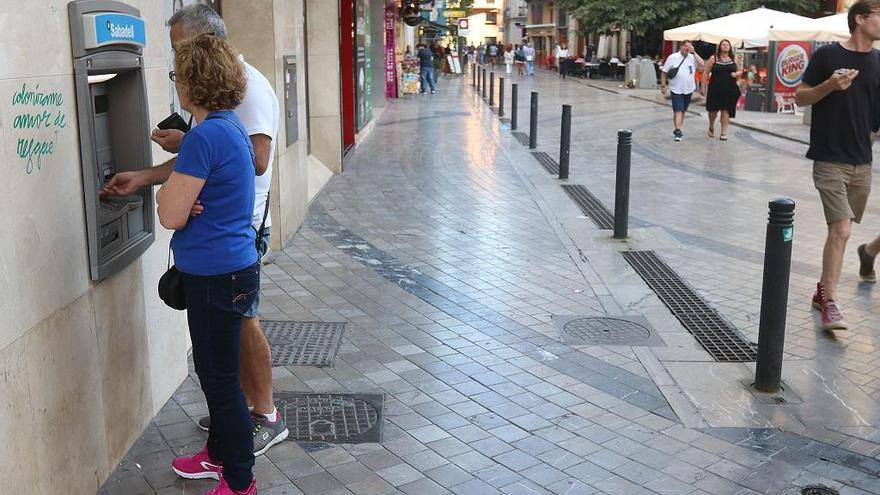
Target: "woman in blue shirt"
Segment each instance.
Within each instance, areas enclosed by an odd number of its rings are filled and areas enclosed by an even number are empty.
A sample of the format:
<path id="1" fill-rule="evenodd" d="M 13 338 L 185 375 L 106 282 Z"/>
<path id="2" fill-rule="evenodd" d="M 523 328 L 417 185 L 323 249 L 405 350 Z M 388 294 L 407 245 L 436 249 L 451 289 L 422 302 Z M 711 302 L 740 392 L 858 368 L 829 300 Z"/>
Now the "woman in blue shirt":
<path id="1" fill-rule="evenodd" d="M 211 421 L 208 443 L 198 454 L 176 458 L 171 467 L 182 476 L 194 470 L 205 471 L 205 462 L 215 468 L 219 483 L 208 495 L 256 495 L 256 485 L 252 470 L 254 462 L 251 418 L 240 385 L 240 343 L 242 316 L 250 307 L 259 287 L 260 273 L 251 219 L 254 203 L 255 168 L 251 142 L 237 117 L 232 111 L 243 99 L 246 83 L 245 73 L 236 53 L 223 39 L 210 35 L 200 35 L 175 44 L 175 71 L 168 75 L 175 81 L 182 107 L 191 113 L 199 124 L 184 136 L 170 177 L 157 193 L 158 212 L 161 225 L 175 231 L 171 242 L 176 266 L 182 273 L 195 368 L 208 405 Z M 189 215 L 197 203 L 205 208 L 196 216 Z"/>

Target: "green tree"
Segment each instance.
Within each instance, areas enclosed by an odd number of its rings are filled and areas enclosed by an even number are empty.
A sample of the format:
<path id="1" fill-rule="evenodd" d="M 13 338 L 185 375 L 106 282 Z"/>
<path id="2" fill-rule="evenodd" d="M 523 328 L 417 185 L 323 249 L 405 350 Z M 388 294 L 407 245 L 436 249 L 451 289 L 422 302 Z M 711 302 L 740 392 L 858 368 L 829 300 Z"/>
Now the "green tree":
<path id="1" fill-rule="evenodd" d="M 812 15 L 820 9 L 820 0 L 622 0 L 557 0 L 558 4 L 579 20 L 582 32 L 607 32 L 617 28 L 631 31 L 638 35 L 651 31 L 667 29 L 714 18 L 763 6 L 773 9 L 795 13 L 801 15 Z"/>

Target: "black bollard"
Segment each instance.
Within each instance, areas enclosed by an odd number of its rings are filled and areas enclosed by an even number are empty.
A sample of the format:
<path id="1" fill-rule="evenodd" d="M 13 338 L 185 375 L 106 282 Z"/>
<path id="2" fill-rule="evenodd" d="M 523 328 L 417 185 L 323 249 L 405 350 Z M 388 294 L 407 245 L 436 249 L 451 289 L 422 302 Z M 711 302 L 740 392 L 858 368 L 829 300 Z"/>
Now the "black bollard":
<path id="1" fill-rule="evenodd" d="M 628 130 L 618 131 L 618 139 L 616 173 L 615 207 L 614 214 L 614 232 L 613 237 L 616 239 L 626 239 L 628 236 L 628 216 L 631 160 L 632 132 Z"/>
<path id="2" fill-rule="evenodd" d="M 530 122 L 529 145 L 529 149 L 537 149 L 537 130 L 538 108 L 538 92 L 531 92 L 530 111 Z"/>
<path id="3" fill-rule="evenodd" d="M 485 99 L 487 96 L 487 69 L 483 67 L 482 72 L 482 97 Z"/>
<path id="4" fill-rule="evenodd" d="M 511 131 L 517 130 L 518 104 L 518 84 L 514 83 L 511 90 Z"/>
<path id="5" fill-rule="evenodd" d="M 504 116 L 504 104 L 505 82 L 505 78 L 500 76 L 499 81 L 499 108 L 498 112 L 499 118 Z"/>
<path id="6" fill-rule="evenodd" d="M 476 87 L 477 85 L 477 78 L 476 80 L 477 74 L 477 68 L 476 64 L 471 66 L 472 78 L 472 87 Z"/>
<path id="7" fill-rule="evenodd" d="M 571 105 L 564 104 L 562 108 L 561 135 L 560 140 L 559 167 L 559 175 L 559 180 L 568 179 L 569 175 L 570 148 L 571 126 Z"/>
<path id="8" fill-rule="evenodd" d="M 489 105 L 491 108 L 494 104 L 494 96 L 495 80 L 494 71 L 490 71 L 489 94 Z"/>
<path id="9" fill-rule="evenodd" d="M 754 387 L 761 392 L 775 393 L 779 390 L 781 381 L 791 258 L 793 234 L 793 224 L 795 204 L 791 199 L 781 198 L 769 202 L 769 215 L 766 236 L 761 306 L 755 381 Z"/>

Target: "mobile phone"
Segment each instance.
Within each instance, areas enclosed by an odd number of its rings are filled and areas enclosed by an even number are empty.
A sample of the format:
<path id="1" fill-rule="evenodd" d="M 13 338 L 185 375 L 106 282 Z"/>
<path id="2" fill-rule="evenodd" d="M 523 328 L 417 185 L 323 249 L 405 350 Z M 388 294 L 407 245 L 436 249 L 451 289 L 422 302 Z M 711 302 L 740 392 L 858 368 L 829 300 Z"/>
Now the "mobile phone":
<path id="1" fill-rule="evenodd" d="M 177 112 L 173 112 L 170 116 L 159 122 L 156 126 L 159 130 L 175 129 L 179 130 L 185 133 L 190 130 L 190 126 Z"/>
<path id="2" fill-rule="evenodd" d="M 836 70 L 835 69 L 835 74 L 848 74 L 849 70 L 850 69 L 841 68 Z"/>

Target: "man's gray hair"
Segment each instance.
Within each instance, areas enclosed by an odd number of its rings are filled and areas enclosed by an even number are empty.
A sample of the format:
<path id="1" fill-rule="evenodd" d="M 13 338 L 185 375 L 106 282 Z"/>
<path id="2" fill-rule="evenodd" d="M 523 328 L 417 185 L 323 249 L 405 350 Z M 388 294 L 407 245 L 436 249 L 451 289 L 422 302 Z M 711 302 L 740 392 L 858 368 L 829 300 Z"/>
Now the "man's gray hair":
<path id="1" fill-rule="evenodd" d="M 171 16 L 168 22 L 169 27 L 180 24 L 187 35 L 193 36 L 207 33 L 211 33 L 221 38 L 226 39 L 227 35 L 225 23 L 218 13 L 209 6 L 202 4 L 194 4 L 182 8 Z"/>

